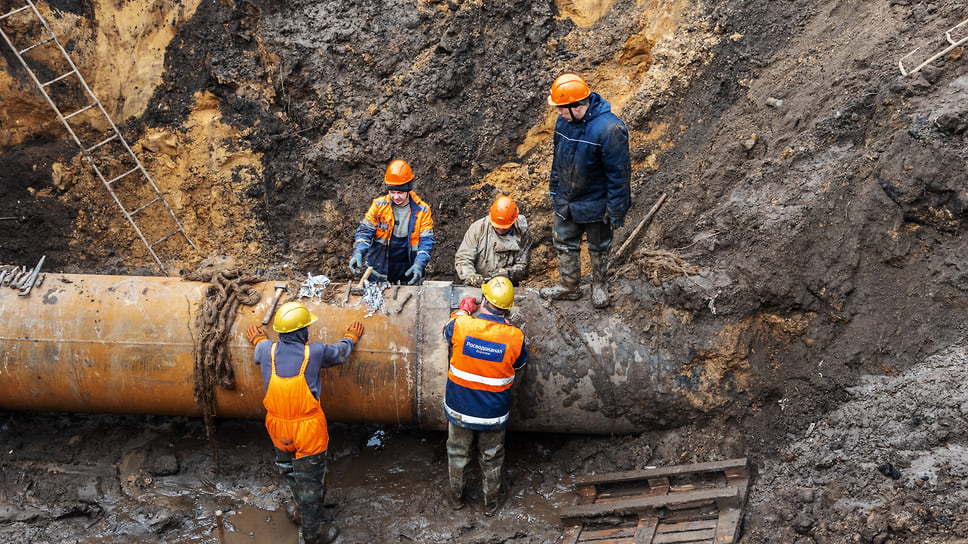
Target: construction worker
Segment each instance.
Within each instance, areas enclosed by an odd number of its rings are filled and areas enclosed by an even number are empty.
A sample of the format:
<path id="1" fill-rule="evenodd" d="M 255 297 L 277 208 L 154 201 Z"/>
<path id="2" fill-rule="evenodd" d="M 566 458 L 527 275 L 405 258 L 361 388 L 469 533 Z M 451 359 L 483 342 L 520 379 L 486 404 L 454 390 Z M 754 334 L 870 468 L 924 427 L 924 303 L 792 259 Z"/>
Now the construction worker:
<path id="1" fill-rule="evenodd" d="M 515 201 L 506 196 L 499 196 L 492 205 L 488 215 L 472 223 L 466 232 L 455 256 L 455 269 L 459 278 L 468 286 L 479 287 L 487 280 L 497 276 L 504 276 L 510 278 L 513 284 L 517 284 L 526 276 L 530 249 L 532 242 L 526 218 L 520 214 Z"/>
<path id="2" fill-rule="evenodd" d="M 605 308 L 609 303 L 606 278 L 608 257 L 614 229 L 623 225 L 631 204 L 630 184 L 631 168 L 628 131 L 624 123 L 612 113 L 610 104 L 597 93 L 592 92 L 581 76 L 568 72 L 554 80 L 547 102 L 557 108 L 558 116 L 553 137 L 554 153 L 549 185 L 550 195 L 554 211 L 553 242 L 558 254 L 560 284 L 539 291 L 544 298 L 574 300 L 580 299 L 580 247 L 582 235 L 586 235 L 592 273 L 592 301 L 595 308 Z"/>
<path id="3" fill-rule="evenodd" d="M 269 342 L 264 330 L 257 326 L 248 327 L 247 338 L 255 346 L 254 361 L 260 365 L 266 389 L 263 403 L 267 411 L 265 424 L 275 449 L 276 464 L 290 487 L 300 513 L 302 537 L 306 544 L 329 544 L 338 537 L 339 529 L 335 525 L 325 523 L 322 517 L 329 436 L 326 419 L 319 401 L 321 386 L 320 370 L 345 363 L 363 333 L 364 326 L 356 320 L 347 327 L 341 340 L 331 345 L 309 341 L 309 326 L 318 319 L 302 303 L 293 301 L 280 306 L 274 318 L 273 328 L 278 334 L 279 342 Z"/>
<path id="4" fill-rule="evenodd" d="M 472 448 L 476 442 L 483 487 L 485 516 L 493 516 L 497 509 L 504 454 L 505 430 L 509 419 L 510 391 L 516 372 L 526 364 L 528 358 L 523 331 L 509 323 L 507 317 L 513 304 L 514 290 L 511 280 L 503 276 L 494 278 L 483 284 L 480 311 L 476 316 L 471 315 L 479 308 L 475 297 L 465 297 L 442 330 L 451 347 L 450 363 L 443 407 L 448 423 L 447 449 L 449 473 L 449 487 L 444 493 L 454 510 L 462 509 L 466 466 L 470 462 Z"/>
<path id="5" fill-rule="evenodd" d="M 420 285 L 423 281 L 434 243 L 433 224 L 430 206 L 423 202 L 412 189 L 414 175 L 408 163 L 402 160 L 393 160 L 387 169 L 384 177 L 388 194 L 374 199 L 356 232 L 354 250 L 349 266 L 352 274 L 360 274 L 364 262 L 373 269 L 367 281 L 374 283 L 388 282 L 392 284 L 404 282 L 410 285 Z"/>

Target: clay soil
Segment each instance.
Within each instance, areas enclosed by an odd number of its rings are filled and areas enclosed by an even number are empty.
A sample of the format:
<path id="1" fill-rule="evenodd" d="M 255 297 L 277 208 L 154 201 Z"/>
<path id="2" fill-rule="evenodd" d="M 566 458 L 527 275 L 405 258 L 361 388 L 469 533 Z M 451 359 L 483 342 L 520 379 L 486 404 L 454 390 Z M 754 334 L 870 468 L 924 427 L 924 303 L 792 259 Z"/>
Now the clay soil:
<path id="1" fill-rule="evenodd" d="M 551 81 L 564 70 L 581 72 L 629 125 L 633 160 L 633 211 L 615 238 L 621 244 L 662 193 L 669 197 L 624 260 L 612 266 L 612 308 L 596 313 L 582 304 L 559 304 L 579 335 L 619 323 L 636 334 L 629 340 L 687 369 L 639 419 L 649 431 L 628 437 L 510 433 L 506 501 L 495 519 L 480 516 L 479 487 L 472 478 L 470 506 L 455 514 L 440 502 L 445 474 L 444 435 L 410 428 L 334 425 L 327 511 L 343 528 L 343 543 L 553 543 L 562 529 L 554 510 L 575 500 L 569 478 L 591 473 L 747 457 L 755 470 L 740 543 L 968 543 L 968 315 L 968 150 L 968 62 L 959 46 L 907 77 L 899 71 L 899 58 L 909 71 L 949 45 L 944 33 L 968 17 L 959 0 L 707 0 L 441 1 L 50 0 L 39 7 L 197 247 L 175 237 L 158 251 L 168 275 L 229 266 L 282 280 L 282 266 L 346 282 L 354 232 L 391 159 L 405 158 L 416 171 L 415 191 L 432 206 L 437 240 L 428 276 L 453 280 L 453 255 L 465 229 L 502 191 L 518 200 L 537 237 L 527 289 L 556 282 L 547 185 L 554 115 L 544 100 Z M 275 471 L 264 430 L 258 421 L 218 421 L 216 436 L 223 459 L 217 468 L 199 419 L 9 412 L 0 415 L 0 540 L 17 544 L 216 542 L 216 509 L 225 513 L 226 542 L 296 542 L 296 529 L 284 513 L 290 496 Z M 162 273 L 5 43 L 0 52 L 0 264 L 32 266 L 44 255 L 46 269 L 72 273 L 153 275 Z M 49 66 L 57 55 L 37 48 L 36 60 Z M 30 32 L 14 22 L 3 28 L 17 37 Z M 19 2 L 2 0 L 3 14 Z M 78 123 L 95 133 L 96 121 Z"/>

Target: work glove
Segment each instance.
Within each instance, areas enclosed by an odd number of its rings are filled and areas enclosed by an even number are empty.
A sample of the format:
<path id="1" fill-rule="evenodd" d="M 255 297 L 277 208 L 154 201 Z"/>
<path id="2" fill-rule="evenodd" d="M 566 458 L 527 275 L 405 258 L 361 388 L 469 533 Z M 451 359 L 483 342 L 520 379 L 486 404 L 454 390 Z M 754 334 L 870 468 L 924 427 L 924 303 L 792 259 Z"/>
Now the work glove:
<path id="1" fill-rule="evenodd" d="M 246 336 L 249 342 L 254 346 L 260 342 L 268 339 L 266 333 L 260 326 L 253 325 L 248 328 L 246 332 Z"/>
<path id="2" fill-rule="evenodd" d="M 407 285 L 412 285 L 419 284 L 422 279 L 424 274 L 422 266 L 415 264 L 406 271 L 405 276 L 411 278 Z"/>
<path id="3" fill-rule="evenodd" d="M 362 323 L 358 321 L 353 321 L 345 330 L 344 334 L 344 338 L 348 338 L 352 340 L 354 344 L 358 343 L 358 342 L 364 331 L 364 327 Z"/>
<path id="4" fill-rule="evenodd" d="M 459 309 L 466 311 L 469 315 L 478 309 L 478 305 L 475 297 L 465 297 L 460 301 L 459 305 Z"/>
<path id="5" fill-rule="evenodd" d="M 613 217 L 609 218 L 609 223 L 613 229 L 615 228 L 619 228 L 623 226 L 625 222 L 625 218 L 624 217 L 620 218 L 616 218 Z"/>
<path id="6" fill-rule="evenodd" d="M 354 274 L 358 274 L 361 272 L 362 264 L 362 255 L 356 252 L 351 259 L 349 265 L 350 271 Z"/>
<path id="7" fill-rule="evenodd" d="M 479 274 L 473 274 L 465 280 L 465 285 L 472 287 L 480 287 L 484 281 L 483 276 Z"/>

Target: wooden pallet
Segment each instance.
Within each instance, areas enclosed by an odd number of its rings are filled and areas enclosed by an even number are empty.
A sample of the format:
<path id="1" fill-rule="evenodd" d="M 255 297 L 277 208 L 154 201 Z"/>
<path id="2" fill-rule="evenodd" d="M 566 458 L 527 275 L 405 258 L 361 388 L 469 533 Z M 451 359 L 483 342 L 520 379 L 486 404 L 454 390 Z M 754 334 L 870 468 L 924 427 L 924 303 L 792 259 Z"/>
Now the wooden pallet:
<path id="1" fill-rule="evenodd" d="M 749 469 L 747 458 L 726 461 L 673 466 L 636 471 L 587 476 L 576 480 L 577 504 L 563 510 L 560 515 L 565 528 L 557 544 L 593 543 L 598 544 L 659 544 L 663 543 L 692 544 L 730 544 L 738 538 L 749 481 Z"/>

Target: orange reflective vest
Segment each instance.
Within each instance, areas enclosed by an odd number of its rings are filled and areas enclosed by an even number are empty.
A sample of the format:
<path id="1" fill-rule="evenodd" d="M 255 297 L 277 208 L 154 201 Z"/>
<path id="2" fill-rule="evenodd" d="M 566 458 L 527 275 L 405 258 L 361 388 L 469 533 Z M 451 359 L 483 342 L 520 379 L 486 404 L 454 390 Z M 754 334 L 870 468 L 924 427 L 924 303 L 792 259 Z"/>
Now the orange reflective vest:
<path id="1" fill-rule="evenodd" d="M 452 351 L 445 394 L 444 409 L 446 418 L 457 426 L 480 430 L 500 429 L 506 427 L 510 406 L 510 388 L 514 381 L 516 369 L 522 367 L 527 362 L 527 353 L 524 343 L 524 334 L 520 329 L 495 316 L 483 315 L 476 317 L 458 314 L 444 327 L 444 333 L 451 343 Z"/>
<path id="2" fill-rule="evenodd" d="M 329 440 L 327 422 L 320 404 L 311 392 L 304 376 L 309 359 L 310 348 L 307 344 L 304 349 L 304 358 L 298 374 L 292 377 L 280 377 L 276 372 L 276 353 L 277 343 L 273 343 L 271 350 L 272 369 L 263 404 L 267 411 L 266 420 L 266 428 L 275 447 L 294 454 L 295 459 L 323 452 L 327 449 Z"/>

